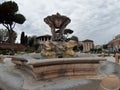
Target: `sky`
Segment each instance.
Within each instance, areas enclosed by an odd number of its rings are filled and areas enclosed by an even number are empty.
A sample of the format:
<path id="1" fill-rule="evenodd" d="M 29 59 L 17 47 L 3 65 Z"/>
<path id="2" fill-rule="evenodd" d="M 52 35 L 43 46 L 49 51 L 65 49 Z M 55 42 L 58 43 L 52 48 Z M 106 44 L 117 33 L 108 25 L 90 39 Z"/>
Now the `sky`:
<path id="1" fill-rule="evenodd" d="M 26 35 L 30 36 L 34 35 L 38 36 L 46 34 L 51 34 L 51 32 L 49 26 L 45 23 L 43 19 L 49 15 L 55 14 L 58 12 L 62 15 L 64 15 L 70 18 L 71 20 L 71 22 L 66 28 L 72 29 L 75 32 L 72 34 L 78 37 L 80 41 L 87 39 L 89 39 L 93 40 L 96 45 L 99 45 L 107 43 L 111 40 L 117 35 L 120 34 L 120 0 L 12 0 L 14 1 L 18 4 L 19 8 L 19 10 L 18 12 L 22 14 L 26 17 L 26 20 L 24 24 L 20 25 L 21 24 L 16 24 L 16 26 L 14 30 L 16 31 L 18 35 L 17 42 L 19 42 L 21 32 L 24 31 Z M 7 1 L 9 0 L 0 0 L 0 2 Z M 1 29 L 3 27 L 1 26 L 0 26 Z"/>

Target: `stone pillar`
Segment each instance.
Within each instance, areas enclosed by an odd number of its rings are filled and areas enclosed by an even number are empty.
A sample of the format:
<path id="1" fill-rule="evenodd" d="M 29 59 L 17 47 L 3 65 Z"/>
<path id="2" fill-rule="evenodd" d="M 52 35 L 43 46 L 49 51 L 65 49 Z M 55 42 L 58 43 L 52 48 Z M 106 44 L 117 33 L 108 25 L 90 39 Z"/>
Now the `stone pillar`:
<path id="1" fill-rule="evenodd" d="M 85 43 L 83 43 L 83 51 L 85 51 Z"/>
<path id="2" fill-rule="evenodd" d="M 85 51 L 88 51 L 89 47 L 89 43 L 87 41 L 86 46 L 87 44 L 87 50 Z"/>
<path id="3" fill-rule="evenodd" d="M 42 42 L 43 41 L 43 37 L 41 37 Z"/>
<path id="4" fill-rule="evenodd" d="M 44 36 L 44 40 L 45 42 L 45 38 Z"/>
<path id="5" fill-rule="evenodd" d="M 49 41 L 48 37 L 46 37 L 46 41 Z"/>
<path id="6" fill-rule="evenodd" d="M 40 41 L 42 41 L 42 38 L 40 38 Z"/>
<path id="7" fill-rule="evenodd" d="M 87 48 L 88 46 L 87 51 L 89 51 L 90 45 L 89 41 L 87 45 L 88 45 Z"/>
<path id="8" fill-rule="evenodd" d="M 85 51 L 86 53 L 87 48 L 87 44 L 85 43 L 84 42 L 85 48 L 84 52 Z"/>

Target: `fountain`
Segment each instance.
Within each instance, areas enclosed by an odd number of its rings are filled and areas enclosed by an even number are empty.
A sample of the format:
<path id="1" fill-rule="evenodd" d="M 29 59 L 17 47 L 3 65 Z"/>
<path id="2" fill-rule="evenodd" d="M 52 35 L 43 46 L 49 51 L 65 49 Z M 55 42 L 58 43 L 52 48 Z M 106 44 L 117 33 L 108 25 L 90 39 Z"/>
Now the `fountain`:
<path id="1" fill-rule="evenodd" d="M 75 51 L 74 53 L 73 48 L 76 44 L 76 42 L 72 40 L 68 41 L 66 41 L 63 35 L 64 31 L 66 27 L 70 22 L 71 21 L 68 17 L 61 15 L 58 12 L 57 14 L 49 16 L 48 15 L 45 19 L 44 17 L 45 24 L 46 23 L 50 26 L 52 34 L 52 40 L 50 41 L 48 41 L 43 44 L 43 48 L 41 52 L 42 57 L 45 57 L 45 59 L 35 60 L 37 59 L 29 58 L 30 59 L 23 57 L 25 58 L 17 57 L 12 57 L 12 62 L 18 67 L 27 71 L 32 74 L 35 79 L 38 80 L 45 80 L 62 77 L 85 77 L 92 77 L 98 75 L 99 73 L 97 70 L 98 65 L 99 67 L 100 61 L 104 61 L 106 59 L 95 57 L 83 57 L 85 58 L 77 57 L 76 58 L 74 57 Z M 58 33 L 56 33 L 56 30 L 60 30 L 60 32 Z"/>
<path id="2" fill-rule="evenodd" d="M 64 39 L 63 34 L 64 34 L 64 30 L 66 27 L 71 21 L 68 17 L 61 15 L 58 13 L 56 15 L 48 16 L 45 18 L 44 17 L 44 22 L 45 20 L 46 24 L 48 24 L 51 29 L 52 35 L 52 40 L 54 41 L 58 41 Z M 59 29 L 60 31 L 60 33 L 55 33 L 56 29 Z"/>
<path id="3" fill-rule="evenodd" d="M 49 26 L 51 29 L 52 37 L 52 41 L 48 41 L 43 44 L 43 49 L 42 47 L 41 55 L 46 58 L 56 58 L 69 57 L 73 57 L 74 55 L 73 47 L 77 44 L 75 41 L 71 40 L 67 42 L 66 42 L 63 33 L 64 35 L 64 31 L 66 27 L 71 21 L 68 17 L 61 15 L 58 13 L 57 14 L 49 16 L 48 15 L 45 19 L 44 17 L 44 22 L 49 25 Z M 56 33 L 57 30 L 61 31 L 58 33 Z"/>

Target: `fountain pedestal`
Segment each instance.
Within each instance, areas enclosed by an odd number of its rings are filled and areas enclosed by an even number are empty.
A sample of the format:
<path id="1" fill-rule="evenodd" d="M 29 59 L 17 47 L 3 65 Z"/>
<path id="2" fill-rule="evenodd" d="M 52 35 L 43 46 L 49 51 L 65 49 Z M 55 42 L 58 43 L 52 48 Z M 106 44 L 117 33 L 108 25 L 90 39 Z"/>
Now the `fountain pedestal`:
<path id="1" fill-rule="evenodd" d="M 61 58 L 65 57 L 63 58 L 68 57 L 74 57 L 75 53 L 73 50 L 73 48 L 76 44 L 76 42 L 72 40 L 71 40 L 67 42 L 57 42 L 53 41 L 55 42 L 51 41 L 48 41 L 43 44 L 43 49 L 42 47 L 41 53 L 42 57 L 49 58 Z"/>
<path id="2" fill-rule="evenodd" d="M 52 59 L 36 60 L 32 60 L 32 61 L 28 59 L 29 60 L 26 60 L 14 57 L 12 60 L 13 63 L 20 68 L 25 70 L 33 75 L 33 77 L 37 80 L 48 80 L 56 78 L 64 77 L 77 78 L 75 77 L 80 78 L 93 77 L 99 74 L 99 72 L 97 70 L 98 65 L 99 67 L 100 61 L 104 61 L 106 59 L 98 58 L 56 58 Z"/>

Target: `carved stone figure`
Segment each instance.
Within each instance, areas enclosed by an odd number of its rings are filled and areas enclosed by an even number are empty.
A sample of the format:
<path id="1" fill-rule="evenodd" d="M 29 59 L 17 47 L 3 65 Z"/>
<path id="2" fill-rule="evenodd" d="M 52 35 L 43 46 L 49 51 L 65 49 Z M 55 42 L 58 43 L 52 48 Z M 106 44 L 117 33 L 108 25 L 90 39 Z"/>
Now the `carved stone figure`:
<path id="1" fill-rule="evenodd" d="M 66 27 L 71 21 L 68 17 L 61 15 L 58 13 L 56 15 L 46 16 L 48 17 L 44 18 L 44 22 L 49 25 L 49 26 L 51 29 L 52 35 L 52 39 L 53 41 L 57 41 L 62 40 L 64 32 L 64 30 Z M 59 35 L 55 33 L 56 29 L 59 29 L 60 31 Z"/>
<path id="2" fill-rule="evenodd" d="M 43 49 L 42 47 L 41 55 L 46 58 L 56 58 L 69 57 L 73 57 L 75 52 L 74 53 L 73 48 L 76 44 L 76 42 L 72 40 L 68 41 L 70 42 L 61 42 L 47 41 L 43 44 Z"/>
<path id="3" fill-rule="evenodd" d="M 64 35 L 63 36 L 64 32 L 64 31 L 66 27 L 71 21 L 68 17 L 61 15 L 58 13 L 56 15 L 46 16 L 48 17 L 44 18 L 45 23 L 48 24 L 51 29 L 52 35 L 52 41 L 48 41 L 43 44 L 43 49 L 42 47 L 41 55 L 46 58 L 56 58 L 69 57 L 73 57 L 74 55 L 73 47 L 77 44 L 72 40 L 71 40 L 67 42 L 65 42 Z M 59 32 L 55 31 L 58 30 L 59 30 Z"/>
<path id="4" fill-rule="evenodd" d="M 74 50 L 73 52 L 73 47 L 77 45 L 77 43 L 75 41 L 71 40 L 68 42 L 64 42 L 64 46 L 66 49 L 64 53 L 64 57 L 73 57 L 75 54 Z"/>
<path id="5" fill-rule="evenodd" d="M 43 45 L 43 47 L 41 51 L 41 55 L 44 57 L 49 58 L 55 58 L 56 56 L 56 52 L 54 52 L 55 46 L 53 45 L 54 44 L 49 41 L 46 41 Z"/>

